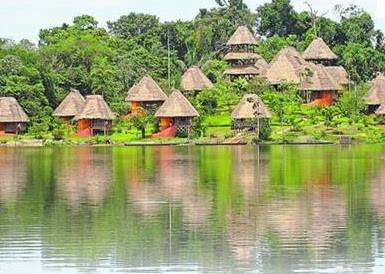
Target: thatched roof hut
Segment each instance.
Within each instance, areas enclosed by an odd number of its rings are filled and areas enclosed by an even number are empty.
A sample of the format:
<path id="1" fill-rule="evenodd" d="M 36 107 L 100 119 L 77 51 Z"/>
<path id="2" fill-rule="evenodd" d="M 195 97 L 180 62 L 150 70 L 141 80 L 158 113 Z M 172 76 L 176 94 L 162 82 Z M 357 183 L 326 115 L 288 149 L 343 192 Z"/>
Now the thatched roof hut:
<path id="1" fill-rule="evenodd" d="M 115 118 L 114 114 L 112 112 L 107 104 L 101 95 L 90 95 L 86 97 L 86 99 L 85 104 L 83 108 L 80 113 L 79 113 L 75 116 L 75 120 L 114 120 Z"/>
<path id="2" fill-rule="evenodd" d="M 337 55 L 332 52 L 332 51 L 322 38 L 315 38 L 311 43 L 302 55 L 305 60 L 312 61 L 327 61 L 334 60 L 338 59 Z"/>
<path id="3" fill-rule="evenodd" d="M 371 82 L 371 88 L 370 88 L 368 97 L 366 99 L 366 104 L 369 105 L 380 105 L 385 103 L 385 77 L 383 73 L 377 73 L 377 77 Z"/>
<path id="4" fill-rule="evenodd" d="M 30 121 L 27 115 L 14 97 L 0 97 L 0 123 L 26 123 Z"/>
<path id="5" fill-rule="evenodd" d="M 259 54 L 251 52 L 229 52 L 224 56 L 224 60 L 227 61 L 248 60 L 257 60 L 262 58 Z"/>
<path id="6" fill-rule="evenodd" d="M 339 85 L 345 86 L 349 85 L 349 77 L 347 72 L 344 67 L 340 66 L 326 66 L 325 68 L 332 77 L 336 80 Z"/>
<path id="7" fill-rule="evenodd" d="M 264 75 L 271 84 L 275 85 L 280 84 L 284 82 L 299 84 L 301 80 L 301 76 L 305 71 L 308 65 L 308 63 L 304 60 L 300 54 L 294 47 L 288 47 L 281 50 L 270 63 Z"/>
<path id="8" fill-rule="evenodd" d="M 255 37 L 249 29 L 245 26 L 241 26 L 239 27 L 238 27 L 234 34 L 231 37 L 227 43 L 227 46 L 246 45 L 256 45 L 257 43 L 257 41 Z"/>
<path id="9" fill-rule="evenodd" d="M 323 65 L 309 64 L 309 76 L 303 76 L 299 86 L 299 90 L 308 91 L 339 91 L 343 88 L 337 82 L 327 71 Z"/>
<path id="10" fill-rule="evenodd" d="M 167 100 L 166 100 L 156 113 L 155 116 L 159 118 L 164 117 L 176 118 L 177 117 L 197 117 L 200 115 L 199 114 L 192 105 L 182 93 L 178 90 L 174 90 Z"/>
<path id="11" fill-rule="evenodd" d="M 256 111 L 253 107 L 255 102 L 258 102 L 259 107 L 258 110 L 258 117 L 261 118 L 271 118 L 272 116 L 269 110 L 259 97 L 258 95 L 254 94 L 246 94 L 242 99 L 238 105 L 234 110 L 231 115 L 232 119 L 251 119 L 256 118 L 255 111 Z"/>
<path id="12" fill-rule="evenodd" d="M 181 84 L 183 91 L 201 91 L 205 89 L 206 88 L 212 88 L 214 87 L 213 83 L 209 80 L 199 67 L 193 66 L 186 71 L 182 77 Z"/>
<path id="13" fill-rule="evenodd" d="M 166 100 L 167 96 L 155 81 L 149 76 L 145 76 L 136 84 L 129 90 L 126 99 L 127 102 L 162 102 Z"/>
<path id="14" fill-rule="evenodd" d="M 60 117 L 73 117 L 77 115 L 83 108 L 85 103 L 85 100 L 78 90 L 72 89 L 71 90 L 69 94 L 68 94 L 55 110 L 53 113 L 53 116 Z"/>

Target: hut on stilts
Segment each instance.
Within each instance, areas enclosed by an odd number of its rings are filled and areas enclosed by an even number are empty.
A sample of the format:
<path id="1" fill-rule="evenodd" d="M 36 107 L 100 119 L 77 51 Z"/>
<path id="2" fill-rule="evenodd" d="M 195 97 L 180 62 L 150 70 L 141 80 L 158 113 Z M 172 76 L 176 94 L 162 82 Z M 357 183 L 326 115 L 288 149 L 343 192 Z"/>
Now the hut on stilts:
<path id="1" fill-rule="evenodd" d="M 130 89 L 126 98 L 126 101 L 130 103 L 131 109 L 131 114 L 135 115 L 140 113 L 143 109 L 146 110 L 156 110 L 167 98 L 167 96 L 156 82 L 149 76 L 144 76 L 141 80 Z"/>
<path id="2" fill-rule="evenodd" d="M 107 134 L 110 130 L 112 125 L 112 121 L 116 118 L 107 104 L 104 100 L 102 96 L 98 95 L 90 95 L 86 97 L 85 103 L 83 108 L 75 117 L 77 124 L 78 129 L 77 134 L 80 136 L 91 136 L 99 134 Z"/>
<path id="3" fill-rule="evenodd" d="M 379 72 L 374 80 L 372 80 L 371 85 L 368 96 L 366 98 L 366 103 L 368 107 L 368 113 L 370 114 L 374 114 L 372 113 L 378 114 L 382 113 L 383 108 L 379 109 L 381 105 L 385 104 L 385 78 L 384 74 Z"/>
<path id="4" fill-rule="evenodd" d="M 0 97 L 0 135 L 5 134 L 18 134 L 23 132 L 27 129 L 27 125 L 30 120 L 27 115 L 14 97 Z"/>
<path id="5" fill-rule="evenodd" d="M 182 91 L 186 93 L 190 93 L 194 94 L 201 91 L 205 89 L 210 89 L 214 87 L 213 83 L 208 79 L 206 75 L 202 72 L 200 68 L 196 66 L 194 66 L 190 68 L 182 75 L 181 85 Z"/>
<path id="6" fill-rule="evenodd" d="M 196 110 L 183 94 L 178 90 L 174 90 L 167 100 L 163 104 L 156 113 L 155 117 L 160 119 L 160 130 L 163 131 L 170 129 L 174 129 L 176 135 L 181 135 L 185 136 L 189 134 L 192 124 L 193 118 L 199 117 L 199 113 Z M 159 137 L 163 137 L 161 134 Z"/>
<path id="7" fill-rule="evenodd" d="M 255 130 L 260 128 L 260 123 L 266 123 L 272 116 L 268 108 L 262 101 L 258 95 L 254 94 L 246 94 L 234 110 L 231 115 L 232 119 L 232 128 L 235 130 Z"/>
<path id="8" fill-rule="evenodd" d="M 235 32 L 226 44 L 230 51 L 224 56 L 224 60 L 227 61 L 230 66 L 229 68 L 225 70 L 224 74 L 228 76 L 232 80 L 241 77 L 245 77 L 247 80 L 255 76 L 263 74 L 265 68 L 265 62 L 259 54 L 255 53 L 255 48 L 258 43 L 255 37 L 251 32 L 246 26 L 239 26 Z M 262 63 L 257 61 L 262 60 Z"/>
<path id="9" fill-rule="evenodd" d="M 57 117 L 67 124 L 69 125 L 74 118 L 83 108 L 85 103 L 85 99 L 84 98 L 78 90 L 72 89 L 69 93 L 54 111 L 53 116 Z"/>

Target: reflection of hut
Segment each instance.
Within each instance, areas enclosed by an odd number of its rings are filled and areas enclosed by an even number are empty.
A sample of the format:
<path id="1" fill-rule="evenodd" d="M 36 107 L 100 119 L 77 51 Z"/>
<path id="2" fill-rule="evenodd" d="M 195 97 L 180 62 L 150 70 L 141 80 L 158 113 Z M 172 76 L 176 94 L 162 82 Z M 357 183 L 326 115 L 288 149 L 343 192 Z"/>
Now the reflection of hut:
<path id="1" fill-rule="evenodd" d="M 373 113 L 381 106 L 379 105 L 385 104 L 385 77 L 383 73 L 377 73 L 377 75 L 375 79 L 371 82 L 371 87 L 369 91 L 369 93 L 366 99 L 366 103 L 368 106 L 368 111 L 369 113 Z"/>
<path id="2" fill-rule="evenodd" d="M 112 120 L 115 119 L 114 115 L 101 95 L 91 95 L 86 97 L 86 101 L 82 111 L 75 116 L 75 120 L 77 120 L 78 126 L 78 135 L 90 136 L 98 134 L 106 134 L 110 129 L 112 125 Z"/>
<path id="3" fill-rule="evenodd" d="M 189 131 L 192 124 L 192 119 L 199 116 L 198 112 L 195 109 L 183 94 L 179 90 L 174 90 L 169 97 L 159 109 L 156 113 L 155 116 L 160 119 L 160 125 L 162 130 L 175 126 L 177 129 L 178 134 L 187 134 Z"/>
<path id="4" fill-rule="evenodd" d="M 85 100 L 78 90 L 73 89 L 72 88 L 70 92 L 55 110 L 53 113 L 53 116 L 58 117 L 67 123 L 68 123 L 83 109 L 85 102 Z"/>
<path id="5" fill-rule="evenodd" d="M 299 86 L 299 90 L 300 90 L 307 103 L 311 103 L 312 105 L 327 106 L 331 105 L 334 101 L 337 96 L 338 96 L 338 92 L 342 90 L 342 88 L 328 72 L 323 65 L 319 65 L 309 64 L 309 70 L 308 76 L 304 76 Z"/>
<path id="6" fill-rule="evenodd" d="M 26 183 L 27 177 L 25 163 L 24 158 L 24 154 L 20 153 L 16 150 L 7 148 L 0 148 L 0 186 L 0 198 L 1 202 L 15 202 L 22 191 Z"/>
<path id="7" fill-rule="evenodd" d="M 325 68 L 327 71 L 335 80 L 340 86 L 346 89 L 349 85 L 349 77 L 347 72 L 344 67 L 340 66 L 326 66 Z"/>
<path id="8" fill-rule="evenodd" d="M 259 97 L 255 94 L 246 94 L 243 98 L 233 112 L 231 116 L 234 129 L 252 129 L 252 130 L 256 129 L 258 124 L 257 121 L 258 117 L 262 123 L 271 118 L 271 114 L 266 106 Z"/>
<path id="9" fill-rule="evenodd" d="M 58 162 L 60 162 L 60 168 L 58 165 L 57 178 L 58 186 L 60 191 L 66 198 L 71 207 L 76 208 L 82 204 L 97 205 L 101 204 L 104 199 L 112 180 L 112 155 L 112 151 L 108 149 L 103 149 L 87 147 L 76 148 L 76 153 L 72 153 L 75 151 L 70 151 L 67 153 L 60 153 L 61 157 Z"/>
<path id="10" fill-rule="evenodd" d="M 149 76 L 145 76 L 136 84 L 129 90 L 126 99 L 131 105 L 131 112 L 136 115 L 141 109 L 150 110 L 154 110 L 160 106 L 167 98 L 167 96 L 155 81 Z"/>
<path id="11" fill-rule="evenodd" d="M 5 133 L 13 134 L 17 134 L 26 130 L 27 124 L 30 120 L 24 111 L 15 98 L 11 97 L 0 97 L 0 134 Z"/>
<path id="12" fill-rule="evenodd" d="M 232 79 L 240 77 L 250 78 L 263 73 L 261 67 L 255 65 L 259 59 L 263 59 L 262 57 L 254 52 L 254 48 L 257 44 L 257 41 L 255 37 L 246 26 L 239 26 L 227 43 L 228 48 L 229 46 L 229 51 L 224 58 L 229 64 L 231 67 L 225 70 L 225 75 L 227 75 Z"/>
<path id="13" fill-rule="evenodd" d="M 182 77 L 181 84 L 182 91 L 189 92 L 197 92 L 201 91 L 205 89 L 209 89 L 214 87 L 212 83 L 201 70 L 199 67 L 193 66 L 186 71 Z"/>
<path id="14" fill-rule="evenodd" d="M 267 79 L 272 85 L 277 85 L 285 83 L 300 84 L 302 77 L 302 75 L 306 73 L 306 69 L 308 66 L 308 64 L 302 57 L 294 47 L 288 47 L 281 50 L 274 58 L 269 65 L 264 75 Z"/>
<path id="15" fill-rule="evenodd" d="M 306 61 L 317 62 L 326 64 L 334 61 L 338 59 L 337 55 L 333 53 L 333 52 L 329 47 L 324 41 L 322 38 L 315 38 L 311 43 L 302 55 L 303 57 Z"/>

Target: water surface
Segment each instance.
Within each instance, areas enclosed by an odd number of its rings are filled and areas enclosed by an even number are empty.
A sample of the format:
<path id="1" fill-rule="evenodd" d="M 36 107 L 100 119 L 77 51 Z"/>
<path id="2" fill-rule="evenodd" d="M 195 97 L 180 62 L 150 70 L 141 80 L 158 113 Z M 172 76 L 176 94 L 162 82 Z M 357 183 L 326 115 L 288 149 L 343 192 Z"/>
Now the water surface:
<path id="1" fill-rule="evenodd" d="M 8 148 L 0 147 L 0 273 L 262 273 L 385 273 L 385 146 L 285 146 L 257 147 L 251 146 L 187 147 L 140 147 Z"/>

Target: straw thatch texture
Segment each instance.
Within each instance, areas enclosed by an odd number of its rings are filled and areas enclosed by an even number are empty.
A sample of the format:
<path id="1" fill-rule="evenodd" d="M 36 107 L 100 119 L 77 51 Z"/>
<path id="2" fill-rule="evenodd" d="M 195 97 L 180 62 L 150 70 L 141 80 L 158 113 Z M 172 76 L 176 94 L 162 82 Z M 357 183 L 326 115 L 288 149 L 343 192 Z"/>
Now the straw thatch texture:
<path id="1" fill-rule="evenodd" d="M 102 96 L 98 95 L 90 95 L 86 97 L 86 99 L 85 104 L 81 112 L 75 116 L 75 120 L 112 120 L 116 118 L 105 101 Z"/>
<path id="2" fill-rule="evenodd" d="M 251 52 L 229 52 L 224 56 L 224 60 L 228 61 L 243 60 L 257 60 L 261 58 L 262 58 L 259 54 Z"/>
<path id="3" fill-rule="evenodd" d="M 348 74 L 344 67 L 340 66 L 326 66 L 325 68 L 332 77 L 336 80 L 339 85 L 345 86 L 349 85 L 349 79 Z"/>
<path id="4" fill-rule="evenodd" d="M 53 116 L 60 117 L 73 117 L 77 115 L 83 108 L 85 103 L 85 100 L 78 90 L 76 90 L 72 89 L 69 93 L 55 110 L 53 113 Z"/>
<path id="5" fill-rule="evenodd" d="M 209 80 L 199 67 L 193 67 L 189 68 L 182 77 L 181 84 L 182 89 L 185 91 L 201 91 L 205 89 L 206 88 L 212 88 L 214 87 L 213 83 Z"/>
<path id="6" fill-rule="evenodd" d="M 226 75 L 259 75 L 263 72 L 260 69 L 253 65 L 240 65 L 242 66 L 237 66 L 231 67 L 226 69 L 224 73 Z"/>
<path id="7" fill-rule="evenodd" d="M 25 123 L 29 122 L 29 119 L 27 115 L 14 97 L 0 97 L 0 123 Z"/>
<path id="8" fill-rule="evenodd" d="M 266 71 L 265 75 L 268 81 L 273 85 L 280 84 L 284 82 L 299 84 L 301 80 L 301 76 L 305 71 L 308 65 L 308 64 L 301 56 L 295 48 L 291 47 L 288 47 L 281 50 L 270 63 Z"/>
<path id="9" fill-rule="evenodd" d="M 258 59 L 254 65 L 258 70 L 260 75 L 264 75 L 266 71 L 267 70 L 269 65 L 264 58 L 260 57 L 262 58 Z"/>
<path id="10" fill-rule="evenodd" d="M 337 55 L 332 52 L 332 51 L 322 38 L 317 38 L 312 41 L 312 42 L 304 52 L 302 57 L 306 60 L 333 60 L 338 59 Z"/>
<path id="11" fill-rule="evenodd" d="M 238 27 L 234 34 L 231 37 L 227 43 L 228 46 L 241 45 L 256 45 L 257 43 L 257 41 L 255 37 L 251 32 L 246 26 L 241 26 L 239 27 Z"/>
<path id="12" fill-rule="evenodd" d="M 271 118 L 272 116 L 268 108 L 256 94 L 246 94 L 234 110 L 231 115 L 232 119 L 251 119 L 256 118 L 255 111 L 253 107 L 254 103 L 254 102 L 258 102 L 259 108 L 257 109 L 259 118 Z"/>
<path id="13" fill-rule="evenodd" d="M 369 91 L 369 94 L 366 100 L 367 105 L 378 105 L 385 104 L 385 78 L 384 74 L 380 73 L 378 73 L 376 78 L 371 82 L 371 87 Z"/>
<path id="14" fill-rule="evenodd" d="M 159 117 L 168 117 L 172 118 L 177 117 L 198 117 L 199 115 L 198 113 L 192 105 L 182 93 L 178 90 L 174 90 L 167 100 L 166 100 L 156 113 L 155 117 L 161 118 Z"/>
<path id="15" fill-rule="evenodd" d="M 380 106 L 375 112 L 376 115 L 385 115 L 385 105 L 383 104 L 380 105 Z"/>
<path id="16" fill-rule="evenodd" d="M 126 101 L 131 102 L 161 102 L 166 100 L 167 96 L 155 81 L 149 76 L 145 76 L 136 84 L 128 91 L 128 96 L 126 97 Z"/>
<path id="17" fill-rule="evenodd" d="M 310 91 L 338 91 L 343 89 L 337 82 L 327 71 L 323 65 L 309 64 L 307 73 L 303 75 L 299 86 L 299 90 Z"/>

